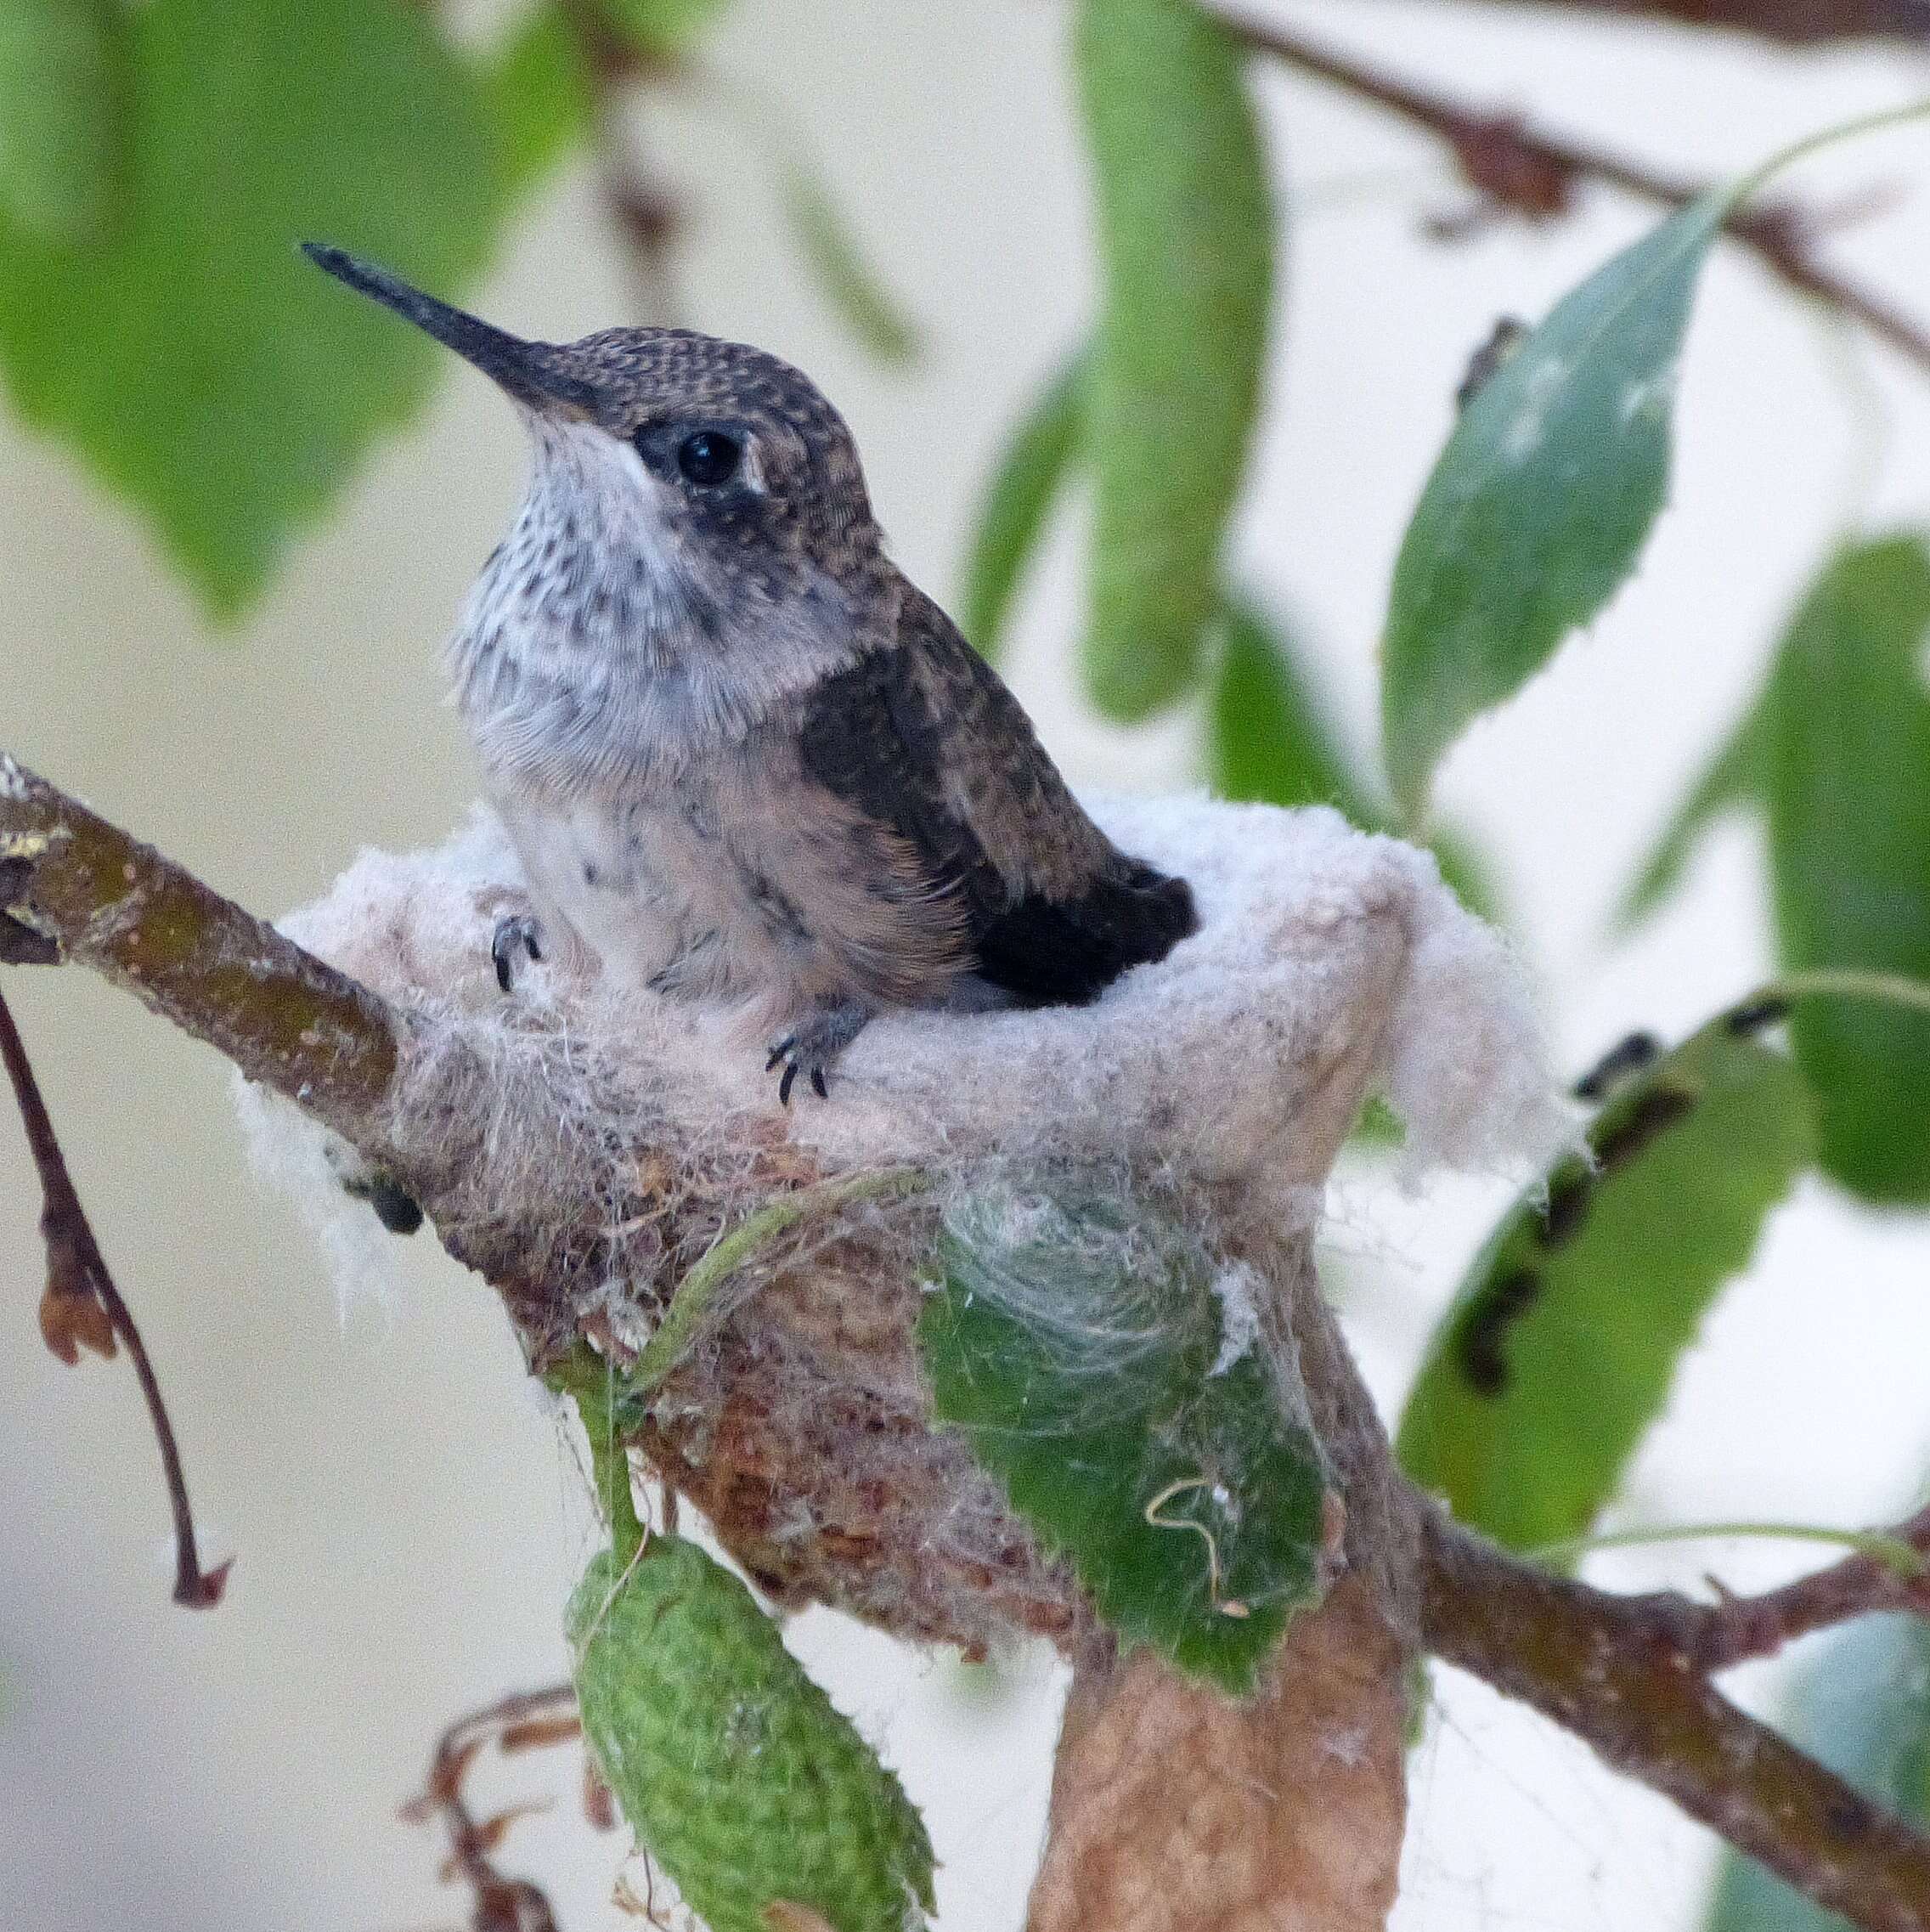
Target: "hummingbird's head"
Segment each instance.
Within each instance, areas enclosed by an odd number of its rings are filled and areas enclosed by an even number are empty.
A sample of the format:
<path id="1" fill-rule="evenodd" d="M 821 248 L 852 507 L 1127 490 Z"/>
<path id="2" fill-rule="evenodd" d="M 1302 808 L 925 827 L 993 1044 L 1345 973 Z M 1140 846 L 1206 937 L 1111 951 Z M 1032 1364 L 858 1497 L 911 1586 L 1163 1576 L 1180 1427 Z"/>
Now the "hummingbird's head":
<path id="1" fill-rule="evenodd" d="M 415 324 L 491 377 L 522 410 L 537 445 L 538 460 L 573 447 L 578 460 L 600 441 L 611 445 L 605 461 L 648 503 L 666 538 L 679 547 L 716 549 L 737 570 L 772 568 L 787 556 L 841 574 L 878 543 L 855 445 L 845 422 L 805 375 L 765 351 L 677 328 L 615 328 L 567 345 L 525 341 L 420 291 L 384 270 L 332 247 L 310 243 L 303 250 L 318 266 Z"/>
<path id="2" fill-rule="evenodd" d="M 661 715 L 681 690 L 694 722 L 736 724 L 845 660 L 873 619 L 891 616 L 880 588 L 890 581 L 854 441 L 843 419 L 802 372 L 764 351 L 681 329 L 617 328 L 565 345 L 522 340 L 416 290 L 392 274 L 331 246 L 303 245 L 316 265 L 415 325 L 491 377 L 519 408 L 535 453 L 529 489 L 516 526 L 488 565 L 453 648 L 460 700 L 477 730 L 539 677 L 583 679 L 586 656 L 615 688 L 629 669 L 654 682 L 652 706 Z"/>

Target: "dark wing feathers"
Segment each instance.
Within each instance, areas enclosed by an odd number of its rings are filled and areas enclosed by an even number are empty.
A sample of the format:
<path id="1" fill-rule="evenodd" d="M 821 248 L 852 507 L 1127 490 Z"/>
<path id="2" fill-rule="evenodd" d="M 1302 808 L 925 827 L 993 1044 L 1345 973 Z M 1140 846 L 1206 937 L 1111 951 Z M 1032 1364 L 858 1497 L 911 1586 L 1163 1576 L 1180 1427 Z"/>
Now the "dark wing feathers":
<path id="1" fill-rule="evenodd" d="M 909 589 L 898 642 L 868 652 L 815 692 L 803 722 L 801 749 L 806 772 L 840 799 L 906 839 L 920 856 L 935 890 L 957 895 L 964 907 L 977 969 L 984 978 L 1033 1003 L 1077 1003 L 1090 999 L 1130 966 L 1161 958 L 1197 924 L 1188 886 L 1115 849 L 1070 796 L 1012 695 L 928 599 Z"/>

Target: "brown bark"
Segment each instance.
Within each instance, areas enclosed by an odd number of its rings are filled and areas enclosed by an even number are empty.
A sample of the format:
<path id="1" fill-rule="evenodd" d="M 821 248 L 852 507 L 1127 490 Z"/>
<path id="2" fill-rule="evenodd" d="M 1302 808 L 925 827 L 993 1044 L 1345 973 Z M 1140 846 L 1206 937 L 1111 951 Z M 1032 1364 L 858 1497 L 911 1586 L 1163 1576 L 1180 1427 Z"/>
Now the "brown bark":
<path id="1" fill-rule="evenodd" d="M 1699 1669 L 1691 1651 L 1696 1607 L 1650 1598 L 1625 1599 L 1530 1568 L 1436 1515 L 1427 1524 L 1423 1629 L 1427 1648 L 1583 1736 L 1607 1764 L 1651 1785 L 1821 1905 L 1871 1932 L 1930 1932 L 1930 1838 L 1884 1810 L 1730 1703 Z"/>

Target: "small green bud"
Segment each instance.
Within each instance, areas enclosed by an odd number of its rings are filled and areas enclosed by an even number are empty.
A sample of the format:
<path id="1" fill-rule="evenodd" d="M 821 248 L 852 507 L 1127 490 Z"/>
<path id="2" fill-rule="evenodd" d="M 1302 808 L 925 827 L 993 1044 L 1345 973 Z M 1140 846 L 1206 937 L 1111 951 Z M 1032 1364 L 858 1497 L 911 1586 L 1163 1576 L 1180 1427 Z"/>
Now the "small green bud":
<path id="1" fill-rule="evenodd" d="M 595 1559 L 572 1598 L 567 1619 L 584 1733 L 639 1841 L 714 1932 L 770 1932 L 767 1908 L 787 1904 L 810 1908 L 838 1932 L 917 1932 L 932 1907 L 933 1855 L 923 1821 L 894 1776 L 785 1648 L 776 1627 L 741 1581 L 692 1542 L 665 1534 L 652 1538 L 627 1576 L 611 1551 Z"/>

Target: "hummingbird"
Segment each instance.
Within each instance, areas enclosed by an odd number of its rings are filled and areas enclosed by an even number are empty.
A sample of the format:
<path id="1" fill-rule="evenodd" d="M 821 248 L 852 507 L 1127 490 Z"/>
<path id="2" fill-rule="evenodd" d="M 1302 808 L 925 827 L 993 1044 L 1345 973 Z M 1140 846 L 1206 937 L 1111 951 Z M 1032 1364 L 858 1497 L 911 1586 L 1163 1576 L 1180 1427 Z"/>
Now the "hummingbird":
<path id="1" fill-rule="evenodd" d="M 517 408 L 533 446 L 529 484 L 511 530 L 485 562 L 446 651 L 455 700 L 527 878 L 533 913 L 502 922 L 491 950 L 505 993 L 522 957 L 558 956 L 668 997 L 747 1006 L 759 1021 L 784 1105 L 800 1071 L 821 1099 L 836 1059 L 872 1017 L 887 1009 L 1086 1003 L 1130 968 L 1161 958 L 1197 925 L 1188 884 L 1119 850 L 1077 804 L 1007 686 L 886 554 L 850 430 L 809 378 L 770 353 L 684 329 L 626 326 L 560 345 L 514 336 L 334 246 L 308 243 L 313 263 L 427 333 L 490 377 Z"/>

